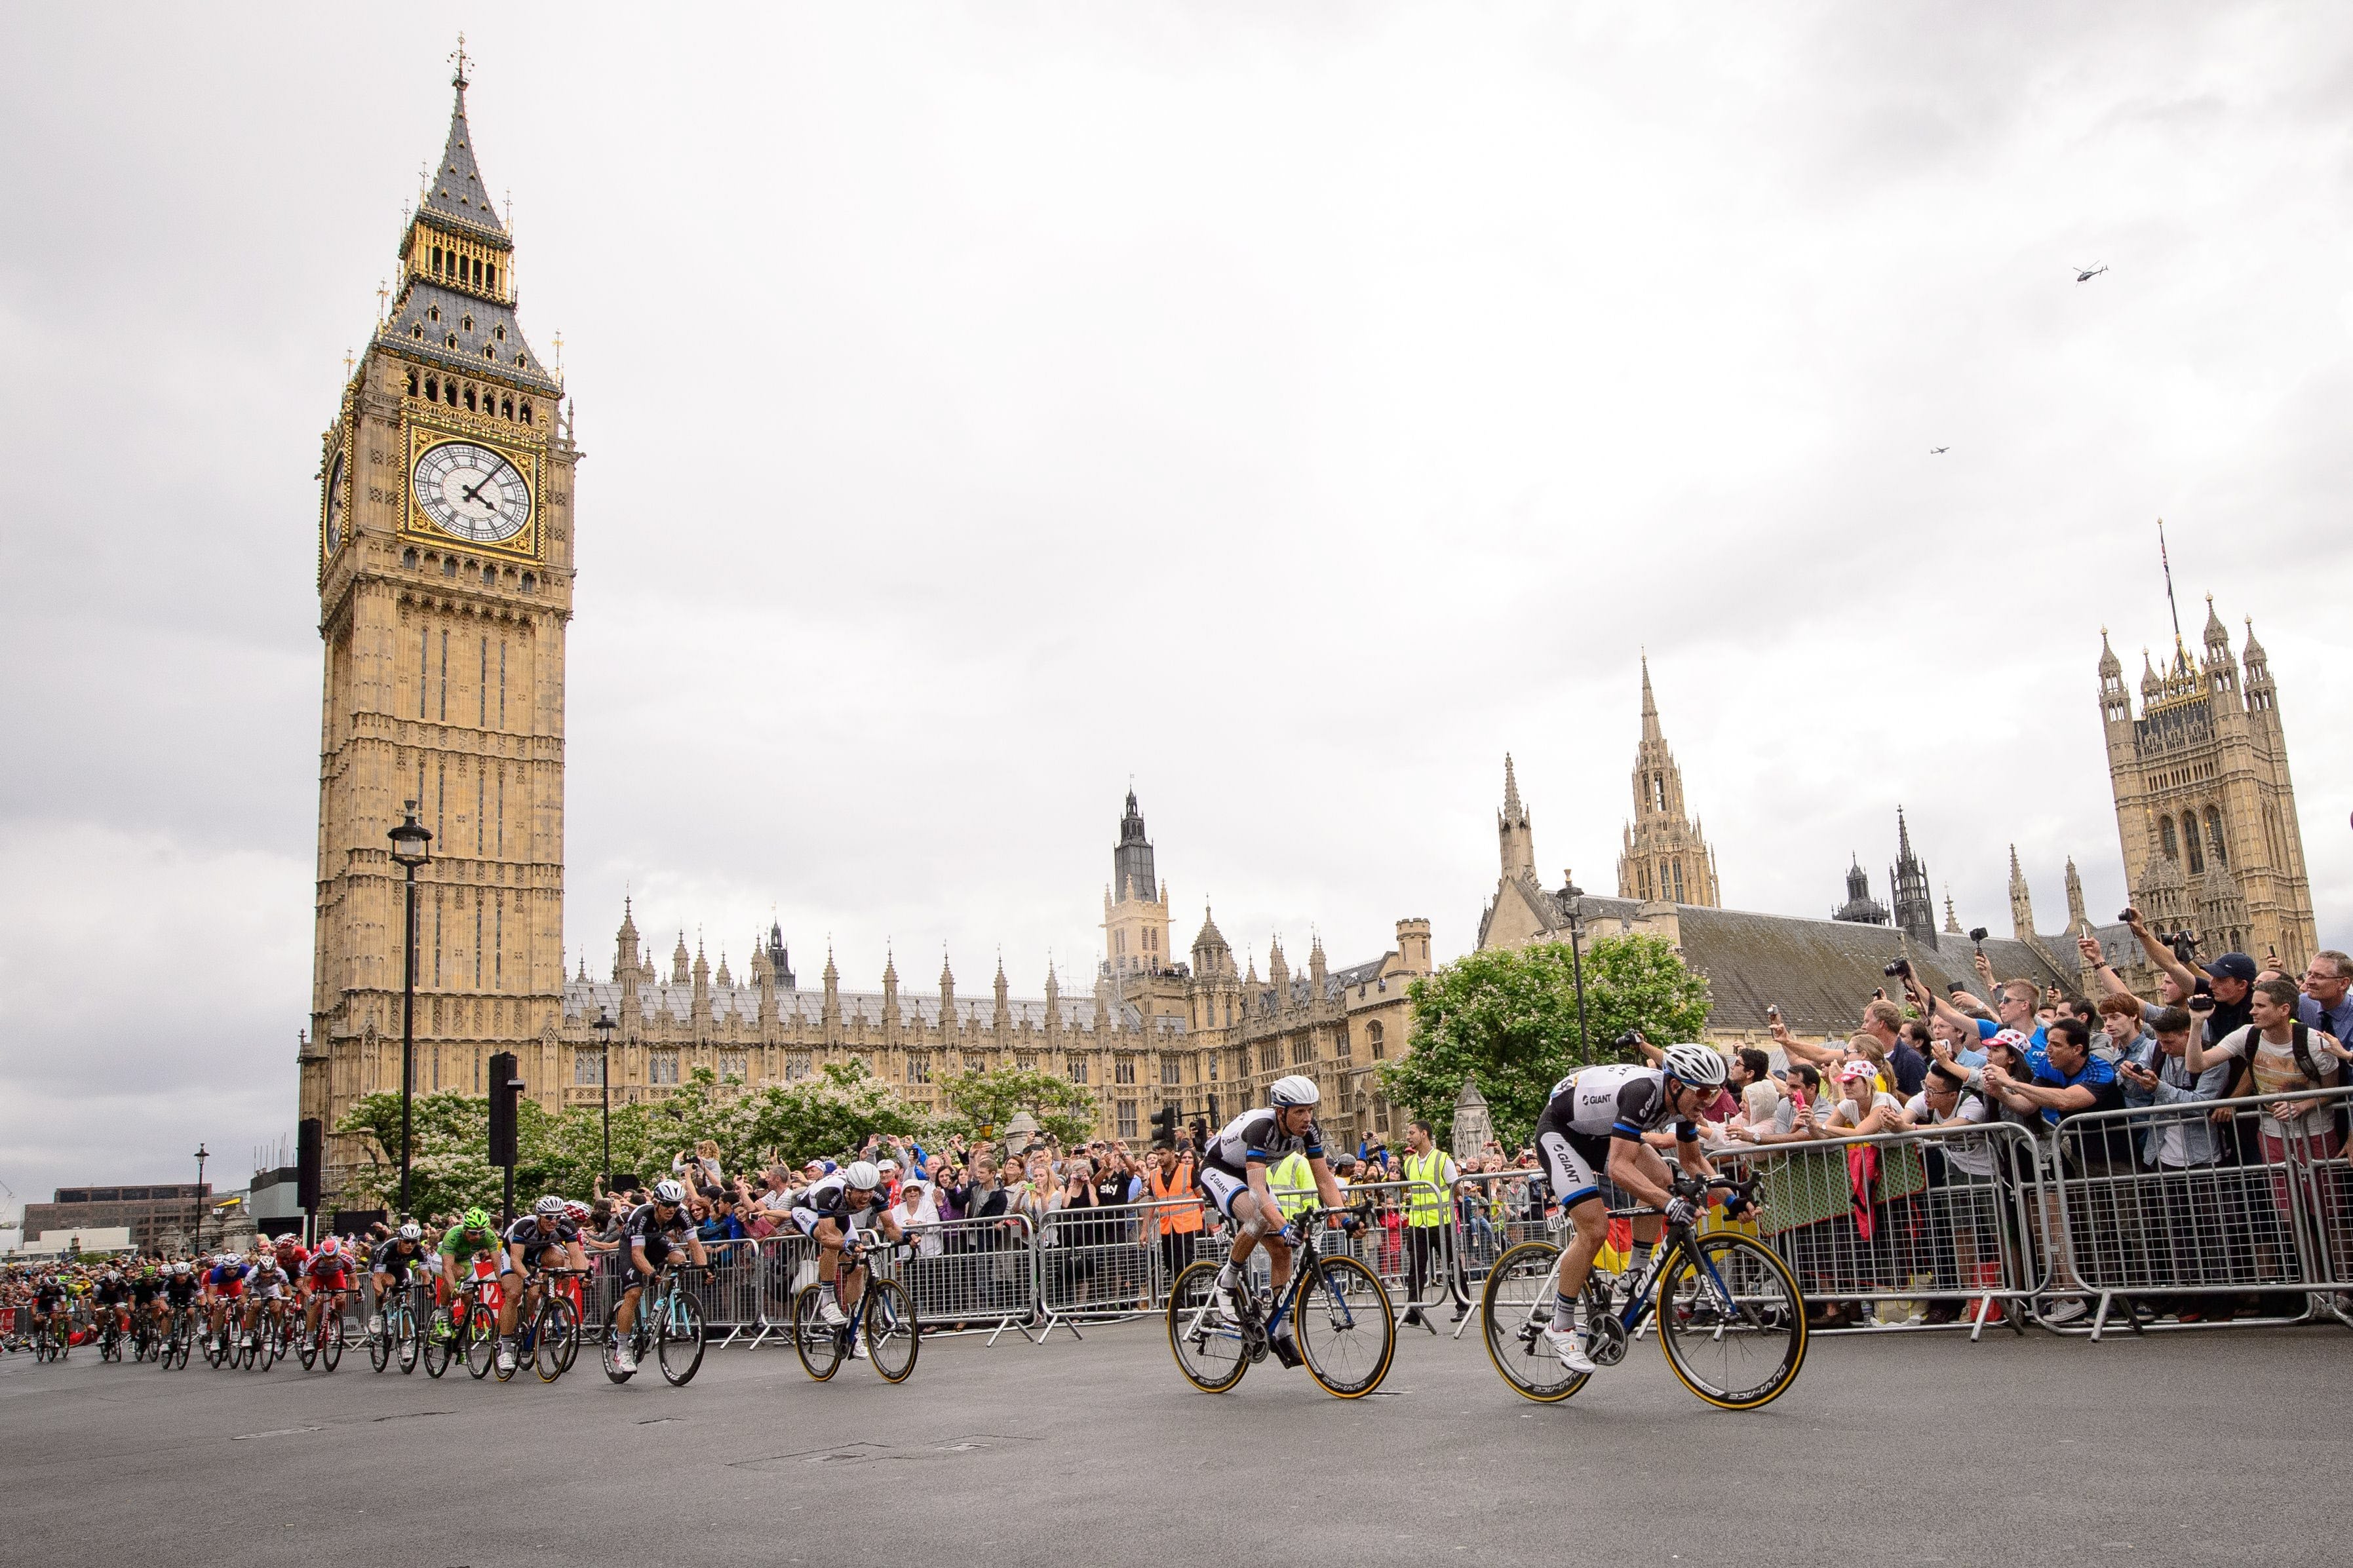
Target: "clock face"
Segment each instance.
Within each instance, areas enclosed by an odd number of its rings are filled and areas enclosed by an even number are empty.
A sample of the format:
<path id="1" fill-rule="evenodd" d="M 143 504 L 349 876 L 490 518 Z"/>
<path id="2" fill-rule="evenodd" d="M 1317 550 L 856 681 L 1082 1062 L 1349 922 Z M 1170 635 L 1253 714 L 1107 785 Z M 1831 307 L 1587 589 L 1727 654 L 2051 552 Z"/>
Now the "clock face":
<path id="1" fill-rule="evenodd" d="M 496 451 L 468 441 L 448 441 L 430 447 L 418 460 L 413 477 L 417 505 L 437 527 L 454 537 L 481 543 L 502 543 L 522 532 L 531 521 L 532 498 L 526 480 L 513 464 Z"/>
<path id="2" fill-rule="evenodd" d="M 344 521 L 344 485 L 345 467 L 343 456 L 338 453 L 332 466 L 325 501 L 325 530 L 326 552 L 331 556 L 338 550 L 343 540 Z"/>

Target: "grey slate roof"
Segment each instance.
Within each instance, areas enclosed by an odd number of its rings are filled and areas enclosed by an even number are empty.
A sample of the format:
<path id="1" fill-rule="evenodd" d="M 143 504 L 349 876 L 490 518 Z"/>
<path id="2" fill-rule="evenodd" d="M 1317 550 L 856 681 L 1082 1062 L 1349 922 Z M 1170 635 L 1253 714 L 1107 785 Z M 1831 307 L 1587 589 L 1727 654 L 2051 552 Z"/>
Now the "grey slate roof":
<path id="1" fill-rule="evenodd" d="M 552 402 L 538 416 L 543 421 L 554 418 L 553 400 L 562 389 L 528 346 L 514 311 L 508 306 L 449 289 L 423 278 L 410 279 L 377 338 L 406 357 L 432 362 L 465 374 L 495 377 L 545 395 Z M 496 329 L 506 329 L 502 342 Z"/>
<path id="2" fill-rule="evenodd" d="M 607 981 L 575 979 L 565 982 L 563 1005 L 567 1016 L 593 1019 L 601 1005 L 617 1020 L 621 1007 L 619 984 Z M 649 1018 L 666 1012 L 681 1021 L 691 1016 L 692 985 L 661 982 L 639 986 L 639 1005 Z M 712 984 L 710 993 L 714 1018 L 723 1023 L 731 1015 L 754 1026 L 759 1016 L 759 991 L 755 985 L 741 983 L 726 988 Z M 788 1021 L 797 1014 L 813 1027 L 822 1022 L 824 1003 L 822 990 L 780 990 L 776 994 L 779 1016 Z M 863 1017 L 871 1026 L 881 1026 L 885 1001 L 882 992 L 842 991 L 837 994 L 845 1024 Z M 935 1028 L 941 1009 L 938 994 L 902 991 L 898 999 L 902 1023 L 910 1027 Z M 995 1026 L 994 995 L 955 998 L 954 1018 L 970 1031 L 984 1032 Z M 1008 1012 L 1012 1027 L 1043 1031 L 1050 1015 L 1045 998 L 1008 998 Z M 1094 1003 L 1091 993 L 1061 995 L 1055 1002 L 1064 1029 L 1079 1030 L 1092 1022 Z M 1154 1034 L 1180 1034 L 1185 1030 L 1182 1018 L 1150 1019 Z M 1124 1007 L 1124 1024 L 1130 1031 L 1141 1028 L 1145 1021 L 1133 1005 Z"/>

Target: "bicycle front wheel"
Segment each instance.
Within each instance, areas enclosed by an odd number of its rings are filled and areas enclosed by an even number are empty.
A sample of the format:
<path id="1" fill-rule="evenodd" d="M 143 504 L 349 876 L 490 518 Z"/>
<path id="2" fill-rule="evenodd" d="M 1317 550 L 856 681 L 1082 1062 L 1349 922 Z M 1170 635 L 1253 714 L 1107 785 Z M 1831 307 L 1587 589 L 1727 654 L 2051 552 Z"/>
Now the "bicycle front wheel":
<path id="1" fill-rule="evenodd" d="M 1553 1403 L 1567 1399 L 1583 1387 L 1590 1373 L 1571 1373 L 1543 1337 L 1551 1321 L 1556 1290 L 1555 1273 L 1560 1250 L 1554 1243 L 1534 1239 L 1511 1247 L 1493 1264 L 1483 1290 L 1481 1310 L 1482 1331 L 1492 1365 L 1514 1392 L 1534 1402 Z"/>
<path id="2" fill-rule="evenodd" d="M 904 1382 L 913 1372 L 919 1350 L 920 1332 L 910 1297 L 902 1286 L 894 1280 L 872 1280 L 864 1301 L 864 1330 L 874 1369 L 885 1381 L 895 1384 Z"/>
<path id="3" fill-rule="evenodd" d="M 1222 1393 L 1238 1384 L 1251 1362 L 1240 1327 L 1226 1319 L 1215 1306 L 1214 1289 L 1223 1260 L 1203 1260 L 1188 1266 L 1171 1286 L 1166 1311 L 1167 1335 L 1172 1353 L 1181 1372 L 1195 1387 L 1207 1393 Z"/>
<path id="4" fill-rule="evenodd" d="M 702 1310 L 694 1294 L 681 1287 L 661 1313 L 658 1326 L 658 1358 L 664 1378 L 674 1386 L 684 1386 L 696 1374 L 704 1351 L 706 1332 Z"/>
<path id="5" fill-rule="evenodd" d="M 319 1339 L 319 1358 L 325 1371 L 332 1373 L 339 1364 L 345 1344 L 344 1321 L 339 1307 L 332 1305 L 323 1310 Z"/>
<path id="6" fill-rule="evenodd" d="M 570 1349 L 578 1326 L 570 1302 L 559 1296 L 552 1296 L 541 1308 L 534 1338 L 534 1369 L 542 1383 L 554 1384 L 568 1367 L 572 1359 Z"/>
<path id="7" fill-rule="evenodd" d="M 452 1359 L 462 1355 L 458 1325 L 448 1307 L 436 1305 L 429 1317 L 423 1351 L 425 1364 L 430 1377 L 438 1379 L 448 1370 Z"/>
<path id="8" fill-rule="evenodd" d="M 495 1367 L 499 1337 L 495 1315 L 478 1302 L 469 1310 L 460 1332 L 461 1352 L 470 1375 L 477 1380 L 484 1379 Z"/>
<path id="9" fill-rule="evenodd" d="M 1661 1347 L 1678 1378 L 1698 1397 L 1721 1408 L 1742 1410 L 1760 1407 L 1788 1390 L 1802 1366 L 1807 1340 L 1804 1301 L 1795 1279 L 1778 1256 L 1764 1246 L 1734 1233 L 1697 1237 L 1678 1251 L 1657 1288 Z"/>
<path id="10" fill-rule="evenodd" d="M 1294 1298 L 1294 1336 L 1309 1372 L 1324 1391 L 1339 1398 L 1359 1398 L 1378 1387 L 1390 1367 L 1395 1346 L 1395 1312 L 1377 1274 L 1352 1257 L 1318 1257 Z"/>
<path id="11" fill-rule="evenodd" d="M 380 1374 L 390 1364 L 399 1331 L 397 1321 L 395 1315 L 379 1308 L 380 1329 L 369 1336 L 369 1356 L 372 1369 Z"/>
<path id="12" fill-rule="evenodd" d="M 819 1310 L 822 1288 L 815 1283 L 804 1287 L 795 1297 L 791 1313 L 791 1328 L 794 1345 L 806 1372 L 819 1383 L 830 1379 L 838 1369 L 844 1350 L 835 1329 L 824 1321 Z"/>
<path id="13" fill-rule="evenodd" d="M 625 1384 L 634 1375 L 637 1363 L 644 1349 L 645 1305 L 638 1308 L 633 1326 L 626 1337 L 617 1325 L 621 1302 L 616 1301 L 606 1316 L 601 1353 L 603 1367 L 609 1380 L 617 1384 Z M 626 1371 L 617 1360 L 626 1338 L 632 1356 L 631 1365 Z"/>

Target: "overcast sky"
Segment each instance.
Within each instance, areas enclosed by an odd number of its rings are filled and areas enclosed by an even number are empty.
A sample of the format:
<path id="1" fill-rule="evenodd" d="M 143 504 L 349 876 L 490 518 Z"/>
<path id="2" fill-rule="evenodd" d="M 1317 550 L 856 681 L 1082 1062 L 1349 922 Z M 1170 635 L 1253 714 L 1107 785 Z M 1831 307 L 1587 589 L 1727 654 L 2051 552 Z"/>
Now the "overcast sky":
<path id="1" fill-rule="evenodd" d="M 2125 891 L 2094 689 L 2102 626 L 2129 666 L 2170 641 L 2154 526 L 2166 518 L 2185 629 L 2253 615 L 2279 681 L 2325 941 L 2353 938 L 2347 719 L 2353 13 L 2316 5 L 2084 6 L 843 5 L 712 15 L 549 7 L 16 9 L 0 60 L 0 638 L 10 764 L 0 775 L 0 1180 L 26 1198 L 64 1182 L 185 1179 L 199 1139 L 229 1185 L 294 1123 L 296 1035 L 308 1017 L 321 661 L 314 568 L 317 447 L 449 107 L 448 50 L 466 28 L 481 168 L 513 200 L 525 333 L 565 367 L 584 450 L 568 693 L 567 952 L 607 971 L 625 886 L 658 950 L 697 933 L 736 963 L 774 910 L 810 984 L 831 942 L 849 985 L 876 985 L 886 950 L 926 989 L 945 947 L 963 986 L 1089 983 L 1122 793 L 1135 781 L 1187 945 L 1208 899 L 1238 947 L 1324 939 L 1335 964 L 1381 952 L 1398 916 L 1428 916 L 1441 957 L 1467 950 L 1493 882 L 1503 753 L 1514 752 L 1543 868 L 1611 891 L 1637 728 L 1640 648 L 1733 907 L 1823 915 L 1853 851 L 1883 881 L 1898 805 L 1965 922 L 2007 927 L 2007 845 L 2016 842 L 2047 931 L 2062 925 L 2069 855 L 2103 917 Z"/>

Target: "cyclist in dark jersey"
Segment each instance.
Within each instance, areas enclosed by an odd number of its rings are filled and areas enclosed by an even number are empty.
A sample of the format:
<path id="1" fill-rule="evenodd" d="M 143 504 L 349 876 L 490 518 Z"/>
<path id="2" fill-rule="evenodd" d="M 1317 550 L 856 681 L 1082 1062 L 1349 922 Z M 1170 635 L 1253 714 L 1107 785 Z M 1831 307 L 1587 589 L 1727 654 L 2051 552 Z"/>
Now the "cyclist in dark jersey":
<path id="1" fill-rule="evenodd" d="M 1665 1161 L 1642 1141 L 1644 1134 L 1673 1127 L 1678 1162 L 1685 1173 L 1707 1179 L 1715 1173 L 1698 1142 L 1697 1117 L 1726 1080 L 1724 1057 L 1708 1046 L 1687 1042 L 1665 1048 L 1662 1068 L 1623 1063 L 1584 1068 L 1558 1082 L 1537 1121 L 1535 1141 L 1552 1187 L 1575 1227 L 1575 1236 L 1562 1252 L 1556 1268 L 1553 1317 L 1544 1337 L 1569 1371 L 1582 1374 L 1596 1371 L 1577 1322 L 1577 1310 L 1591 1266 L 1608 1234 L 1608 1207 L 1600 1190 L 1602 1179 L 1681 1224 L 1696 1217 L 1691 1203 L 1672 1194 Z M 1649 1262 L 1662 1223 L 1660 1214 L 1635 1217 L 1632 1276 L 1639 1280 Z"/>
<path id="2" fill-rule="evenodd" d="M 512 1371 L 516 1361 L 513 1332 L 522 1313 L 536 1312 L 543 1283 L 538 1271 L 551 1266 L 586 1269 L 586 1263 L 576 1228 L 567 1215 L 565 1199 L 555 1194 L 539 1198 L 532 1214 L 515 1221 L 505 1233 L 501 1278 L 501 1301 L 499 1316 L 501 1371 Z"/>
<path id="3" fill-rule="evenodd" d="M 372 1335 L 383 1332 L 382 1304 L 390 1292 L 406 1286 L 411 1269 L 424 1269 L 427 1255 L 422 1246 L 422 1229 L 413 1222 L 403 1225 L 397 1232 L 376 1245 L 368 1262 L 375 1308 L 369 1318 L 367 1331 Z"/>
<path id="4" fill-rule="evenodd" d="M 858 1160 L 816 1183 L 805 1192 L 790 1214 L 797 1226 L 818 1243 L 819 1316 L 827 1324 L 839 1327 L 856 1306 L 863 1290 L 863 1270 L 853 1270 L 846 1282 L 841 1277 L 844 1246 L 849 1237 L 859 1231 L 879 1229 L 893 1242 L 902 1239 L 902 1231 L 883 1201 L 880 1168 L 871 1162 Z M 863 1359 L 868 1353 L 863 1336 L 852 1342 L 851 1354 Z"/>
<path id="5" fill-rule="evenodd" d="M 133 1321 L 142 1317 L 151 1318 L 160 1326 L 167 1321 L 168 1313 L 161 1303 L 167 1279 L 152 1259 L 144 1263 L 129 1282 Z"/>
<path id="6" fill-rule="evenodd" d="M 1336 1208 L 1342 1203 L 1338 1185 L 1327 1164 L 1314 1115 L 1321 1091 L 1312 1078 L 1290 1074 L 1271 1086 L 1269 1107 L 1239 1116 L 1212 1138 L 1196 1179 L 1199 1188 L 1231 1223 L 1235 1233 L 1228 1260 L 1219 1274 L 1214 1293 L 1216 1309 L 1229 1321 L 1236 1319 L 1235 1293 L 1243 1288 L 1244 1268 L 1252 1252 L 1262 1244 L 1267 1249 L 1272 1288 L 1279 1295 L 1290 1278 L 1293 1258 L 1285 1217 L 1267 1183 L 1268 1167 L 1295 1152 L 1304 1156 L 1323 1205 Z M 1286 1365 L 1296 1363 L 1287 1318 L 1271 1342 Z"/>
<path id="7" fill-rule="evenodd" d="M 614 1358 L 617 1368 L 626 1373 L 635 1368 L 632 1335 L 640 1291 L 681 1251 L 700 1267 L 708 1267 L 708 1255 L 694 1230 L 691 1215 L 684 1205 L 685 1191 L 676 1180 L 665 1179 L 655 1184 L 651 1202 L 634 1209 L 624 1227 L 623 1237 L 627 1258 L 620 1298 L 616 1309 Z"/>

